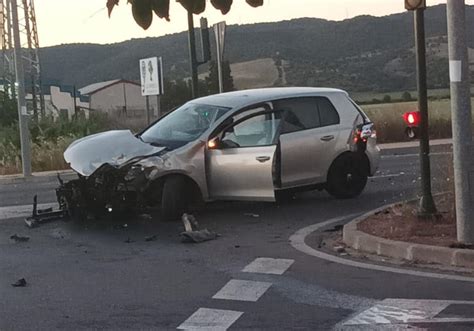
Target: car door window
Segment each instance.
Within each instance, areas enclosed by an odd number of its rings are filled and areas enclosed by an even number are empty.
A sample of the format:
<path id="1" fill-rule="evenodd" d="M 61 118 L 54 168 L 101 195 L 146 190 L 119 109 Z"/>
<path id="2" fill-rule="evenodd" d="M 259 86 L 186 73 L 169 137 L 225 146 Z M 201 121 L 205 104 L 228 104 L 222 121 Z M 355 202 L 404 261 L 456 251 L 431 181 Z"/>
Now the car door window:
<path id="1" fill-rule="evenodd" d="M 248 147 L 265 146 L 273 144 L 278 130 L 280 121 L 279 116 L 275 113 L 262 113 L 254 116 L 242 121 L 224 131 L 222 135 L 222 147 L 227 148 Z"/>
<path id="2" fill-rule="evenodd" d="M 283 113 L 282 134 L 305 130 L 316 128 L 321 125 L 318 113 L 318 104 L 316 98 L 308 97 L 302 97 L 300 98 L 296 98 L 274 101 L 275 109 L 282 111 Z"/>

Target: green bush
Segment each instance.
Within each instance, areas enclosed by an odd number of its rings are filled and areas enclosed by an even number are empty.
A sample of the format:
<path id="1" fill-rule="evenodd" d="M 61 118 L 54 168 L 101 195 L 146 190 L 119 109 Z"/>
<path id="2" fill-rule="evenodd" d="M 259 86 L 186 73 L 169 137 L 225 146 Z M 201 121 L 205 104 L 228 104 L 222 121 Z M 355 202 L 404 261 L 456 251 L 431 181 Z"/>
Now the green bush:
<path id="1" fill-rule="evenodd" d="M 59 118 L 55 120 L 51 117 L 45 117 L 36 122 L 32 121 L 29 123 L 31 139 L 32 167 L 33 171 L 40 171 L 64 169 L 68 167 L 63 158 L 63 152 L 71 142 L 81 137 L 109 129 L 109 123 L 105 115 L 99 114 L 92 114 L 89 119 L 81 118 L 76 118 L 70 121 L 66 119 Z M 17 121 L 10 121 L 8 126 L 6 121 L 0 127 L 0 175 L 15 173 L 21 172 L 21 149 L 18 125 Z"/>

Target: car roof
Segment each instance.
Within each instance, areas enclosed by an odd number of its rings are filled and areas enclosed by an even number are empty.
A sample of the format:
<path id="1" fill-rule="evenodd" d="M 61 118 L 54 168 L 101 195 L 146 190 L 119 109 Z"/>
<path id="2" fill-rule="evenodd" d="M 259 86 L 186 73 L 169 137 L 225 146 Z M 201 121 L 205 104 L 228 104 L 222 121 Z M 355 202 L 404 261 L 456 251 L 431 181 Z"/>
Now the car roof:
<path id="1" fill-rule="evenodd" d="M 254 104 L 271 100 L 301 96 L 325 95 L 335 93 L 343 94 L 347 95 L 347 92 L 339 89 L 327 88 L 303 87 L 284 87 L 282 88 L 267 88 L 243 90 L 212 95 L 196 99 L 191 101 L 193 103 L 205 104 L 223 107 L 239 108 Z"/>

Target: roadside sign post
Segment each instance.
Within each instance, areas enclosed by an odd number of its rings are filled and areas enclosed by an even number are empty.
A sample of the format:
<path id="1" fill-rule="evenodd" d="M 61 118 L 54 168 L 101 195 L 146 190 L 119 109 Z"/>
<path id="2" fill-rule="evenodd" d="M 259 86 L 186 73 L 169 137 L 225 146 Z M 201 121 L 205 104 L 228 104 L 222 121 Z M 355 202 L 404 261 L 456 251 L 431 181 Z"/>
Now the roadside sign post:
<path id="1" fill-rule="evenodd" d="M 474 244 L 474 218 L 473 213 L 474 195 L 474 172 L 472 168 L 472 124 L 469 71 L 469 64 L 466 37 L 466 24 L 465 1 L 457 0 L 447 0 L 448 37 L 450 69 L 451 106 L 453 141 L 453 153 L 457 234 L 457 241 L 468 244 Z"/>
<path id="2" fill-rule="evenodd" d="M 429 136 L 428 115 L 427 79 L 426 64 L 425 26 L 424 21 L 424 13 L 426 6 L 425 0 L 405 0 L 405 9 L 414 11 L 414 20 L 416 47 L 417 79 L 418 101 L 418 106 L 420 114 L 420 159 L 421 181 L 421 197 L 418 212 L 419 217 L 429 217 L 433 215 L 437 212 L 433 197 L 432 198 L 431 181 Z"/>
<path id="3" fill-rule="evenodd" d="M 150 117 L 150 109 L 149 100 L 149 96 L 146 96 L 146 114 L 147 124 L 148 126 L 151 122 Z"/>
<path id="4" fill-rule="evenodd" d="M 160 116 L 160 97 L 164 92 L 163 81 L 163 65 L 161 57 L 151 57 L 153 58 L 142 59 L 139 61 L 141 84 L 141 88 L 142 96 L 146 96 L 146 112 L 147 124 L 151 123 L 150 109 L 150 105 L 149 96 L 157 95 L 157 102 L 158 116 Z"/>
<path id="5" fill-rule="evenodd" d="M 223 80 L 223 75 L 222 66 L 223 58 L 225 43 L 226 23 L 225 24 L 225 21 L 214 24 L 214 32 L 216 40 L 217 54 L 218 79 L 219 83 L 219 93 L 223 93 L 224 91 Z"/>

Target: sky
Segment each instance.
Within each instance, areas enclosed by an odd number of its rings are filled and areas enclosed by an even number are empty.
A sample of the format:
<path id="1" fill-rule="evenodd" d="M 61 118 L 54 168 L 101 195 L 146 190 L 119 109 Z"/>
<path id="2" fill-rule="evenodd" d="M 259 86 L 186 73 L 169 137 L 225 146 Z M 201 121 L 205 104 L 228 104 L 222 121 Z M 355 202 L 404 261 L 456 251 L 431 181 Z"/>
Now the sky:
<path id="1" fill-rule="evenodd" d="M 135 38 L 155 37 L 183 31 L 187 29 L 186 11 L 175 0 L 171 0 L 170 16 L 171 22 L 166 21 L 155 16 L 151 27 L 145 31 L 135 24 L 131 12 L 131 5 L 127 5 L 127 0 L 120 0 L 120 5 L 116 8 L 109 20 L 105 6 L 107 0 L 35 0 L 35 6 L 39 35 L 40 46 L 44 47 L 69 43 L 96 43 L 103 44 L 114 43 Z M 404 11 L 404 0 L 264 0 L 264 7 L 252 8 L 243 0 L 235 0 L 230 13 L 224 16 L 208 2 L 206 10 L 203 15 L 207 17 L 210 25 L 224 20 L 229 24 L 244 24 L 262 22 L 272 22 L 304 17 L 313 17 L 334 20 L 342 20 L 361 15 L 383 16 Z M 429 6 L 447 2 L 438 0 L 427 0 Z M 466 4 L 474 4 L 474 0 L 467 0 Z M 195 15 L 195 25 L 200 23 Z"/>

